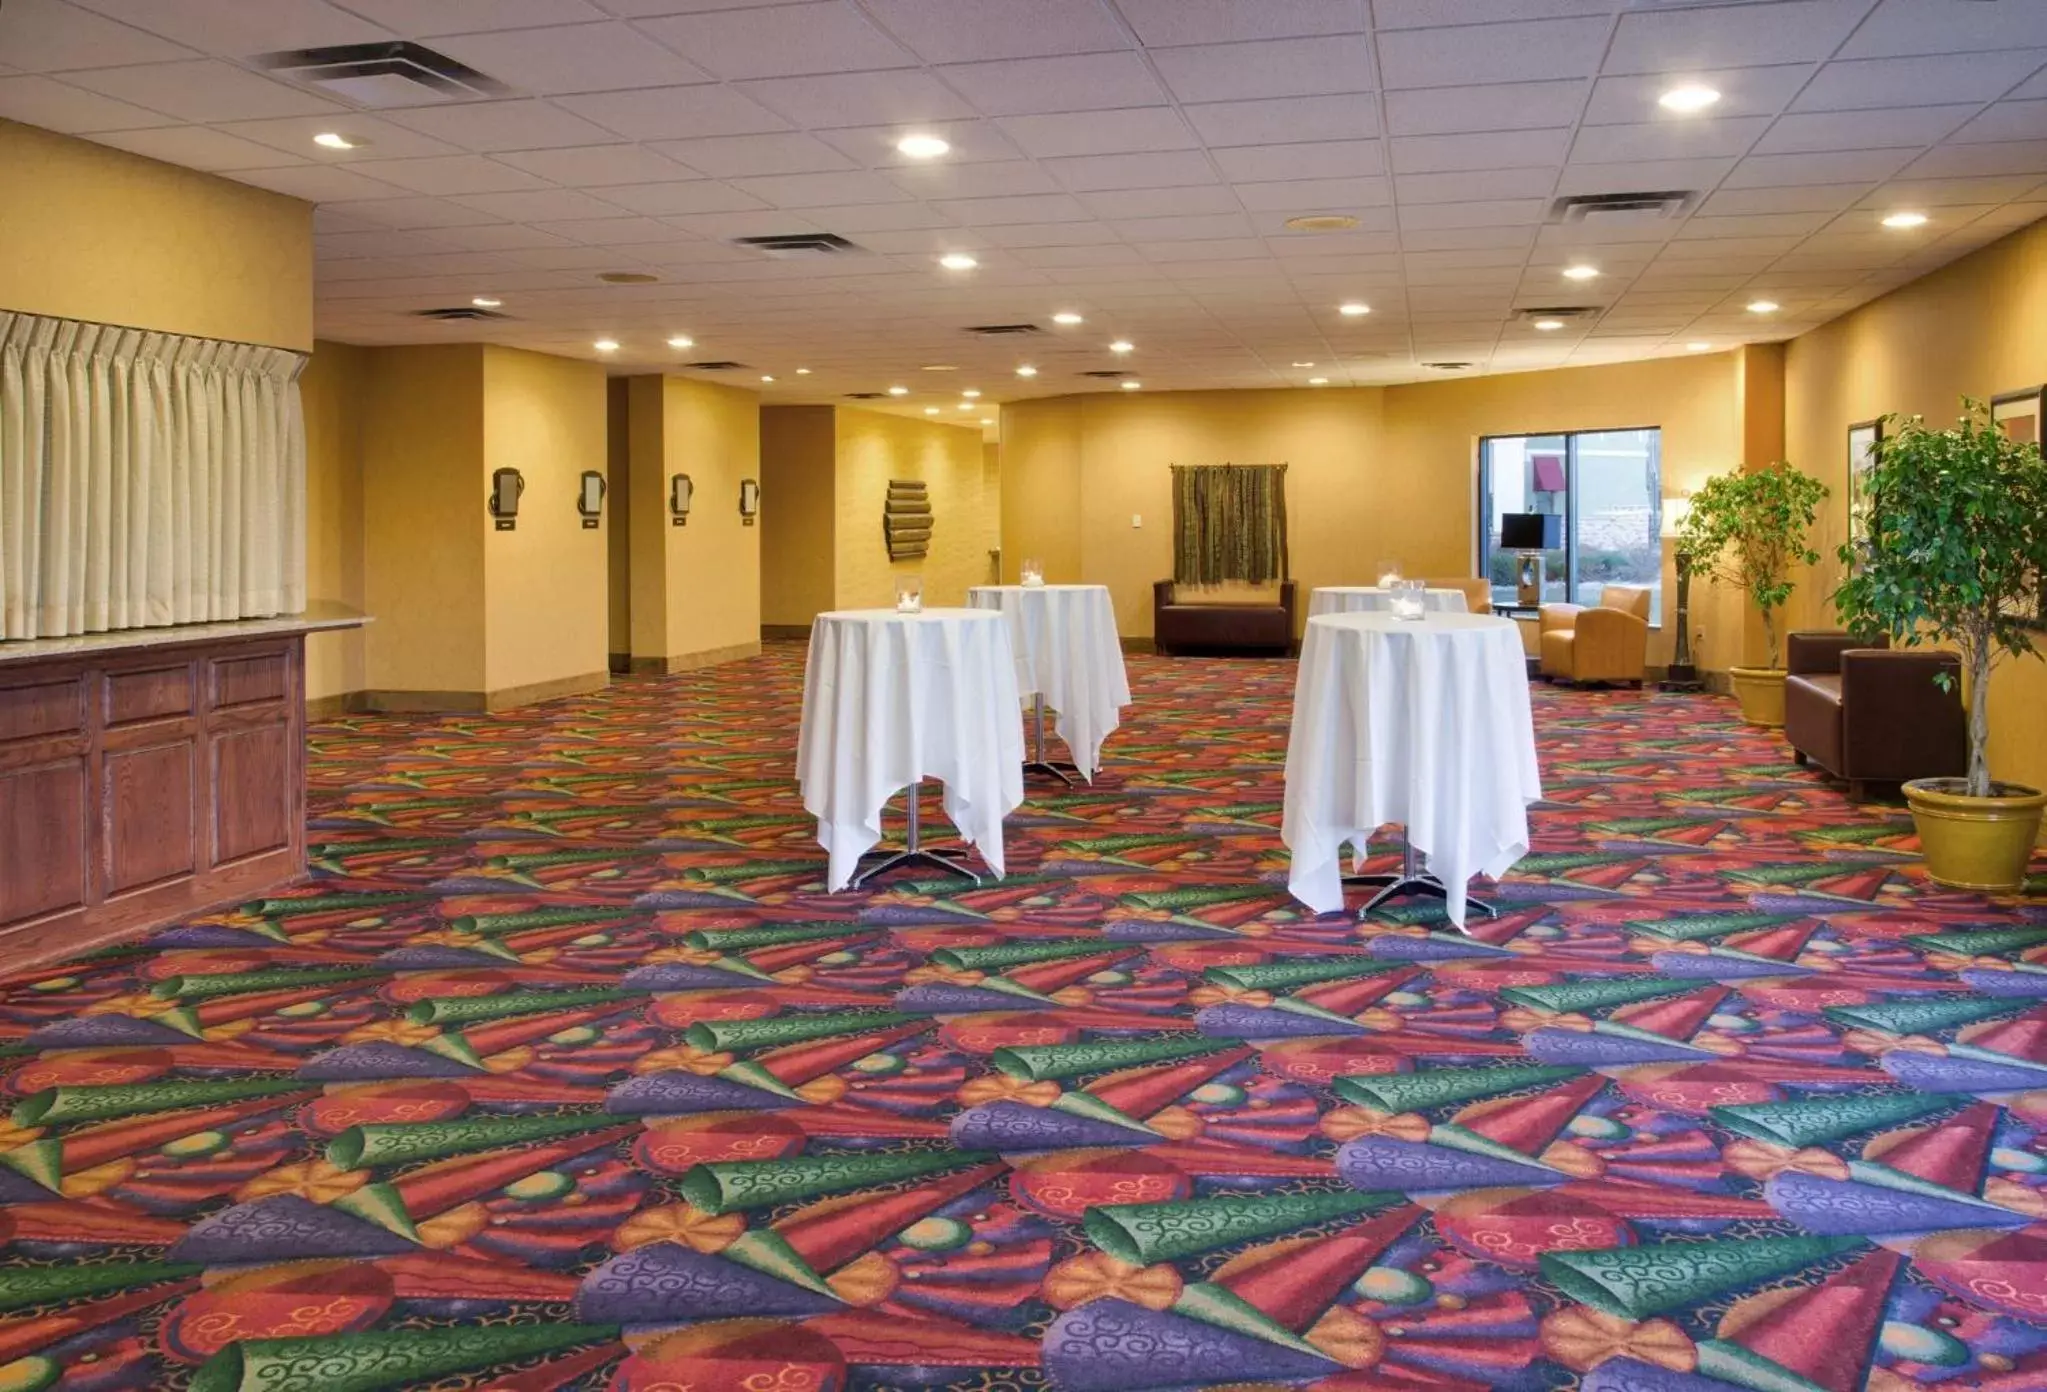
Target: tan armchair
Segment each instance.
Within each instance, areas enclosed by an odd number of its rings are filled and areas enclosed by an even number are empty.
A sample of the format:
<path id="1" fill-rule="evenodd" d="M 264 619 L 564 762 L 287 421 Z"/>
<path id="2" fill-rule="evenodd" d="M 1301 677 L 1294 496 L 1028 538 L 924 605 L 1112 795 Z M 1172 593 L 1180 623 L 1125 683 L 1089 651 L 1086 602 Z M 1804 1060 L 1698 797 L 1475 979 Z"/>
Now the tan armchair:
<path id="1" fill-rule="evenodd" d="M 1539 638 L 1541 669 L 1546 677 L 1577 682 L 1631 682 L 1639 687 L 1644 680 L 1651 593 L 1646 587 L 1606 585 L 1597 606 L 1546 604 L 1540 607 Z"/>
<path id="2" fill-rule="evenodd" d="M 1481 577 L 1427 578 L 1422 583 L 1429 588 L 1452 589 L 1462 590 L 1466 597 L 1467 611 L 1473 614 L 1490 614 L 1493 602 L 1493 592 L 1491 582 Z"/>

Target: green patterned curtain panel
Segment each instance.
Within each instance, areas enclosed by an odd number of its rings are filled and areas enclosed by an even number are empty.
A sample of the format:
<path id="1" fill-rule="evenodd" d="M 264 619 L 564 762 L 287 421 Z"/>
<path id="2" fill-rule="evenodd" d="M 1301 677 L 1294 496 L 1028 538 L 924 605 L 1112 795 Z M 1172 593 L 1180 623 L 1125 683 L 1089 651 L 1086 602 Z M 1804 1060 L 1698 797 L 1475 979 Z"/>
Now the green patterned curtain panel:
<path id="1" fill-rule="evenodd" d="M 1287 465 L 1172 466 L 1174 509 L 1174 581 L 1179 584 L 1212 585 L 1227 581 L 1262 583 L 1288 577 L 1287 524 L 1284 487 Z"/>

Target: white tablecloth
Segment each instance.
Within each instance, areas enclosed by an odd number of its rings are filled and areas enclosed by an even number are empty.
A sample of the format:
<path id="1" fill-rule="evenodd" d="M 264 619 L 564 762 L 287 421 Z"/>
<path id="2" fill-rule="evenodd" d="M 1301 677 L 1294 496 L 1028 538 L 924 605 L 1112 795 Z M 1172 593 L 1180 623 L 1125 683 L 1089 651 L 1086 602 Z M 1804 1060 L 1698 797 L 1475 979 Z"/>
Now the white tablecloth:
<path id="1" fill-rule="evenodd" d="M 974 586 L 967 591 L 971 606 L 1001 611 L 1008 619 L 1021 695 L 1040 693 L 1057 714 L 1056 733 L 1067 745 L 1074 764 L 1089 782 L 1099 767 L 1102 742 L 1120 723 L 1119 710 L 1131 700 L 1110 593 L 1106 585 L 1047 585 L 1040 586 L 1000 585 Z"/>
<path id="2" fill-rule="evenodd" d="M 1319 914 L 1343 907 L 1340 856 L 1345 841 L 1362 848 L 1370 834 L 1384 824 L 1404 824 L 1410 842 L 1446 886 L 1449 917 L 1461 927 L 1465 918 L 1466 882 L 1475 872 L 1497 877 L 1528 852 L 1527 805 L 1541 796 L 1523 648 L 1514 622 L 1488 616 L 1433 614 L 1411 621 L 1372 612 L 1311 617 L 1305 628 L 1288 749 L 1282 837 L 1292 854 L 1288 889 Z"/>
<path id="3" fill-rule="evenodd" d="M 895 793 L 924 776 L 943 780 L 943 808 L 965 841 L 975 846 L 998 877 L 1004 873 L 1002 820 L 1023 801 L 1021 722 L 1009 628 L 1000 615 L 977 609 L 928 609 L 915 616 L 887 610 L 823 612 L 814 621 L 807 663 L 796 769 L 806 810 L 819 818 L 819 840 L 829 853 L 828 889 L 836 892 L 848 882 L 863 854 L 880 842 L 882 808 Z"/>
<path id="4" fill-rule="evenodd" d="M 1356 612 L 1379 612 L 1391 610 L 1392 592 L 1379 587 L 1316 587 L 1311 593 L 1309 615 Z M 1468 613 L 1468 602 L 1462 589 L 1428 588 L 1423 592 L 1425 612 Z"/>

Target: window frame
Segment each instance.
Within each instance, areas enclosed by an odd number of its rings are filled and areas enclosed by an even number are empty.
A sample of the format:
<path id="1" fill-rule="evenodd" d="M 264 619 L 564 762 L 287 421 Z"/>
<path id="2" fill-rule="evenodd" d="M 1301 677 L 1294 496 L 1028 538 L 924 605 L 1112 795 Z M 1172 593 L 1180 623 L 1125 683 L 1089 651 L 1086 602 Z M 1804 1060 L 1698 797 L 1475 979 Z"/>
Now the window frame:
<path id="1" fill-rule="evenodd" d="M 1493 501 L 1492 446 L 1495 441 L 1558 438 L 1564 441 L 1564 497 L 1565 603 L 1578 604 L 1579 450 L 1579 438 L 1593 435 L 1654 432 L 1657 437 L 1657 485 L 1652 516 L 1653 530 L 1661 554 L 1663 461 L 1660 425 L 1643 424 L 1594 427 L 1570 430 L 1528 430 L 1480 434 L 1478 444 L 1477 574 L 1491 579 Z M 1648 627 L 1660 630 L 1662 616 L 1659 611 Z"/>

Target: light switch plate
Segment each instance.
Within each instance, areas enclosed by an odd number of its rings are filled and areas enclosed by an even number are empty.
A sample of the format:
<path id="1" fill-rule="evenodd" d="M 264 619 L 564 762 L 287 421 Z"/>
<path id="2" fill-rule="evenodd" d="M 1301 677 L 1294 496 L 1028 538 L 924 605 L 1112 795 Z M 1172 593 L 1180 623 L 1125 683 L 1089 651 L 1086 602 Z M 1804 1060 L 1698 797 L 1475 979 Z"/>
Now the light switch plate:
<path id="1" fill-rule="evenodd" d="M 1132 514 L 1131 525 L 1134 530 L 1142 527 L 1142 518 L 1141 514 Z"/>

